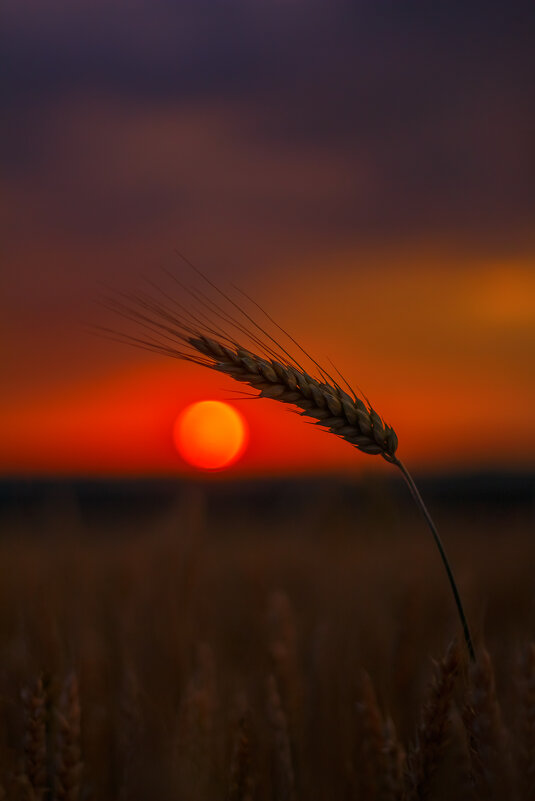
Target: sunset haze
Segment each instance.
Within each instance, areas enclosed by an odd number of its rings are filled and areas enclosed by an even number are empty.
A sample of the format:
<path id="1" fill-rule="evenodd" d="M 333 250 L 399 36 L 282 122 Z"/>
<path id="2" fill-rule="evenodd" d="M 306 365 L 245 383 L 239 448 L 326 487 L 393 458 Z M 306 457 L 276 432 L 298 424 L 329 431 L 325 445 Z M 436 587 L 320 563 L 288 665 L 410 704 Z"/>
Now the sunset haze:
<path id="1" fill-rule="evenodd" d="M 110 341 L 94 331 L 99 325 L 121 330 L 121 323 L 99 303 L 108 293 L 149 291 L 147 278 L 186 305 L 188 301 L 166 271 L 198 287 L 198 279 L 175 253 L 177 247 L 228 293 L 233 283 L 259 303 L 327 369 L 333 366 L 368 399 L 399 435 L 399 454 L 418 469 L 441 471 L 534 468 L 535 443 L 535 293 L 534 20 L 532 4 L 450 3 L 444 6 L 328 2 L 138 2 L 130 4 L 6 2 L 4 11 L 5 119 L 2 136 L 4 198 L 1 293 L 3 387 L 0 402 L 0 470 L 4 476 L 191 474 L 172 442 L 174 421 L 187 404 L 208 398 L 229 402 L 245 417 L 251 434 L 248 447 L 229 475 L 371 470 L 372 459 L 299 419 L 276 401 L 241 399 L 243 387 L 214 372 Z"/>

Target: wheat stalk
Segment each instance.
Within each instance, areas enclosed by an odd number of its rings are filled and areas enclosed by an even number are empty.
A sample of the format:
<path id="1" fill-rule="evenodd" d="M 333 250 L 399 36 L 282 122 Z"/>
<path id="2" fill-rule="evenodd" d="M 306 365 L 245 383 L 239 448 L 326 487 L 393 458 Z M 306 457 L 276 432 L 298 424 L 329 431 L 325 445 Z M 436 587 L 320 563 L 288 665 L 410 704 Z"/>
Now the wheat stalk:
<path id="1" fill-rule="evenodd" d="M 365 454 L 381 456 L 400 470 L 431 531 L 446 571 L 461 622 L 464 636 L 471 660 L 475 662 L 475 653 L 466 617 L 451 567 L 437 529 L 409 472 L 397 456 L 398 438 L 393 428 L 385 422 L 367 399 L 358 397 L 348 384 L 350 394 L 257 304 L 252 301 L 314 364 L 321 378 L 314 377 L 267 331 L 189 262 L 195 271 L 230 304 L 237 309 L 241 317 L 234 316 L 203 293 L 180 285 L 192 295 L 197 307 L 192 311 L 164 293 L 166 302 L 147 295 L 125 294 L 105 299 L 104 305 L 142 328 L 143 336 L 117 335 L 117 331 L 103 330 L 117 338 L 143 348 L 208 367 L 258 391 L 258 397 L 271 399 L 296 407 L 302 416 L 313 419 L 316 425 L 344 440 Z M 244 348 L 228 330 L 229 326 L 253 342 L 255 349 Z"/>

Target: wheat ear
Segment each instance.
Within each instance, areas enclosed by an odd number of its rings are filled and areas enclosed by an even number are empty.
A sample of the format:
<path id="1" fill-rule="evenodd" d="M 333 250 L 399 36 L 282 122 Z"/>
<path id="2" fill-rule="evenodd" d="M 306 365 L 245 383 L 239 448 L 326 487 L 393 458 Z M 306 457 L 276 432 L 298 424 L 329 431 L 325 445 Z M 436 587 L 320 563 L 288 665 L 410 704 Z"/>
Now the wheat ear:
<path id="1" fill-rule="evenodd" d="M 139 338 L 102 329 L 114 337 L 143 348 L 205 366 L 224 374 L 259 391 L 259 397 L 272 399 L 297 407 L 302 416 L 314 419 L 315 424 L 343 439 L 366 454 L 382 456 L 385 460 L 399 468 L 430 529 L 442 559 L 454 597 L 471 660 L 475 662 L 475 653 L 467 621 L 451 567 L 435 525 L 409 472 L 396 455 L 398 439 L 394 429 L 385 422 L 367 400 L 362 400 L 350 389 L 350 395 L 291 337 L 292 341 L 318 369 L 321 380 L 310 375 L 277 340 L 199 271 L 195 271 L 247 320 L 245 324 L 202 293 L 190 292 L 201 309 L 193 312 L 166 296 L 173 306 L 144 295 L 124 295 L 122 299 L 107 299 L 105 306 L 141 327 L 144 333 Z M 242 346 L 225 329 L 230 325 L 251 340 L 266 356 L 260 356 Z"/>

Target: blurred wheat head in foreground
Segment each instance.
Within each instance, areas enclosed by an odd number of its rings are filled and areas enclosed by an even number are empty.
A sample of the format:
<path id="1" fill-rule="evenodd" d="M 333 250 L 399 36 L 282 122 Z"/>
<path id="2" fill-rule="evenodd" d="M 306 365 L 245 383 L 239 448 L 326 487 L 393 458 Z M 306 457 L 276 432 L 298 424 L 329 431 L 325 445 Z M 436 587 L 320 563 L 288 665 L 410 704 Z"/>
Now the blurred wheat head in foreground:
<path id="1" fill-rule="evenodd" d="M 162 299 L 143 293 L 134 294 L 122 293 L 106 299 L 105 305 L 120 316 L 134 322 L 143 332 L 140 336 L 120 334 L 122 341 L 172 357 L 192 362 L 224 374 L 259 391 L 258 397 L 272 399 L 298 408 L 303 416 L 314 419 L 318 425 L 369 455 L 379 455 L 400 469 L 416 502 L 428 524 L 442 559 L 454 597 L 470 657 L 475 662 L 475 652 L 467 620 L 450 564 L 434 523 L 408 470 L 396 455 L 398 439 L 394 429 L 384 421 L 366 398 L 360 398 L 339 374 L 349 393 L 290 335 L 257 303 L 242 292 L 243 297 L 253 304 L 284 337 L 313 364 L 319 377 L 312 376 L 280 341 L 261 325 L 241 306 L 186 259 L 187 263 L 225 304 L 217 302 L 203 291 L 186 286 L 173 276 L 190 301 L 187 307 L 154 285 Z M 253 344 L 248 348 L 239 340 L 243 335 Z M 118 332 L 106 330 L 116 337 Z"/>
<path id="2" fill-rule="evenodd" d="M 371 678 L 363 672 L 353 708 L 348 711 L 347 741 L 334 757 L 337 773 L 329 778 L 348 801 L 502 801 L 506 798 L 531 801 L 535 790 L 535 730 L 534 721 L 535 645 L 528 646 L 510 678 L 516 690 L 511 729 L 504 722 L 496 695 L 493 663 L 484 648 L 477 664 L 466 665 L 454 640 L 436 666 L 420 707 L 414 708 L 415 734 L 404 743 L 380 702 Z M 307 711 L 303 677 L 297 661 L 290 666 L 288 657 L 298 656 L 296 644 L 285 623 L 277 621 L 271 646 L 276 646 L 265 685 L 262 715 L 253 714 L 246 693 L 236 697 L 234 720 L 225 721 L 219 712 L 218 680 L 213 652 L 207 644 L 199 644 L 193 675 L 185 687 L 174 723 L 164 730 L 169 742 L 160 742 L 156 773 L 152 771 L 147 739 L 151 736 L 151 709 L 139 690 L 127 693 L 117 717 L 108 720 L 108 726 L 120 735 L 117 749 L 108 755 L 113 767 L 114 798 L 131 799 L 184 797 L 204 801 L 218 798 L 230 801 L 297 801 L 298 797 L 333 798 L 327 791 L 323 796 L 308 784 L 306 755 L 310 748 L 310 733 L 304 722 Z M 90 766 L 84 765 L 80 721 L 80 701 L 76 677 L 71 673 L 60 695 L 40 678 L 24 690 L 24 756 L 15 770 L 0 771 L 0 799 L 11 801 L 79 801 L 96 798 Z M 287 602 L 283 616 L 294 615 Z M 94 751 L 94 743 L 88 735 L 86 744 Z M 283 651 L 287 660 L 276 657 Z"/>

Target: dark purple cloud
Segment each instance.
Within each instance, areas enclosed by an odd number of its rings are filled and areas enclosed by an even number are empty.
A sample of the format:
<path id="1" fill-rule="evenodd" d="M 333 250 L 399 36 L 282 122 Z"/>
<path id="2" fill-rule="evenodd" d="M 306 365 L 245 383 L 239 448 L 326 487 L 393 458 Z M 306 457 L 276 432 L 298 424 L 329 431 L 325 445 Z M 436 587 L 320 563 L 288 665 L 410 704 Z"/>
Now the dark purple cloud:
<path id="1" fill-rule="evenodd" d="M 4 13 L 4 63 L 7 76 L 4 105 L 9 120 L 3 146 L 6 173 L 14 179 L 31 176 L 37 184 L 56 185 L 48 211 L 70 229 L 90 235 L 111 234 L 181 208 L 196 211 L 191 186 L 155 181 L 133 189 L 128 183 L 106 187 L 106 179 L 85 185 L 84 150 L 66 137 L 59 109 L 70 103 L 103 103 L 137 109 L 141 116 L 153 114 L 156 107 L 190 110 L 205 104 L 218 105 L 235 130 L 234 141 L 228 145 L 228 187 L 232 188 L 235 148 L 249 151 L 252 200 L 244 211 L 276 225 L 325 231 L 332 236 L 392 237 L 437 234 L 514 239 L 528 237 L 535 207 L 535 56 L 535 14 L 532 3 L 452 2 L 446 4 L 354 2 L 251 2 L 247 0 L 115 3 L 11 2 Z M 326 197 L 288 192 L 281 175 L 278 191 L 255 199 L 255 173 L 259 160 L 273 161 L 280 154 L 281 164 L 308 153 L 311 176 L 317 163 L 337 158 L 341 190 Z M 76 203 L 74 182 L 63 174 L 81 174 Z"/>

